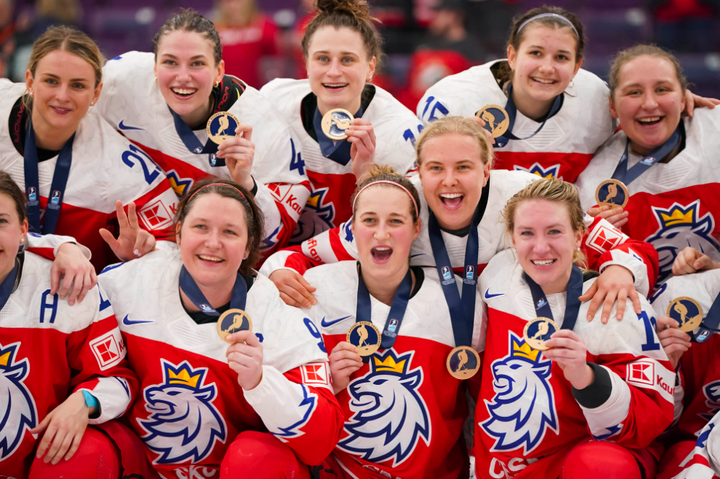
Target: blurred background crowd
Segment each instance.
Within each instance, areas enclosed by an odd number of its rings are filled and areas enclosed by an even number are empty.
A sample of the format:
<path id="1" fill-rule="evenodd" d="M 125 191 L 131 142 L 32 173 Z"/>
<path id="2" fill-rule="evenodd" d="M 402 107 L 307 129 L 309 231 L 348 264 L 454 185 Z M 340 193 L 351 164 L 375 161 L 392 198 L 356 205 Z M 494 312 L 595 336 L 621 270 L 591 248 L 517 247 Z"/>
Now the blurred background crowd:
<path id="1" fill-rule="evenodd" d="M 561 6 L 578 14 L 586 27 L 589 40 L 583 67 L 607 80 L 610 59 L 618 50 L 640 42 L 652 42 L 669 49 L 677 56 L 698 95 L 720 98 L 720 54 L 717 47 L 720 35 L 720 0 L 557 0 L 549 2 L 538 0 L 370 0 L 371 9 L 385 40 L 384 50 L 387 54 L 381 75 L 373 82 L 389 91 L 413 111 L 426 89 L 445 76 L 462 71 L 473 65 L 505 56 L 505 44 L 512 17 L 545 3 Z M 0 0 L 0 76 L 23 82 L 27 63 L 34 40 L 51 25 L 67 24 L 76 26 L 94 38 L 108 59 L 130 50 L 152 51 L 152 35 L 166 19 L 183 7 L 191 7 L 213 20 L 220 31 L 227 73 L 237 76 L 256 88 L 276 77 L 303 78 L 305 74 L 300 45 L 303 30 L 312 16 L 312 0 L 194 0 Z"/>

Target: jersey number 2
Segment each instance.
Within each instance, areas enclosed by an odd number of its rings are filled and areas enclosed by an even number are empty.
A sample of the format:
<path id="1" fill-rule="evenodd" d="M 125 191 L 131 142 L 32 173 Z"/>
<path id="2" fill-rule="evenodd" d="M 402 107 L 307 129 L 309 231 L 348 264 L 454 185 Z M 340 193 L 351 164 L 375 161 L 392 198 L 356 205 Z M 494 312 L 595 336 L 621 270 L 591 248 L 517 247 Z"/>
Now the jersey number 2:
<path id="1" fill-rule="evenodd" d="M 132 159 L 136 159 L 140 164 L 142 168 L 146 182 L 150 185 L 153 183 L 160 173 L 157 167 L 149 156 L 139 148 L 132 144 L 128 146 L 131 149 L 122 153 L 122 161 L 132 169 L 135 165 Z M 147 162 L 153 167 L 153 171 L 150 171 Z"/>

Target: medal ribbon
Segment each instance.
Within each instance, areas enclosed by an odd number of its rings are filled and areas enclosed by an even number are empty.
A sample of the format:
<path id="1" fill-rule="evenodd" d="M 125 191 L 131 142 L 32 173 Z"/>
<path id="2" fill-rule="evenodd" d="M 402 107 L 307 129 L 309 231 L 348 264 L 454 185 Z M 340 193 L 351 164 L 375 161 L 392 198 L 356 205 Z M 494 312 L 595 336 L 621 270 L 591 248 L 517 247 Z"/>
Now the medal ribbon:
<path id="1" fill-rule="evenodd" d="M 0 310 L 2 310 L 9 299 L 10 295 L 12 294 L 16 287 L 16 282 L 18 275 L 20 262 L 17 258 L 15 261 L 15 265 L 11 271 L 5 279 L 0 284 Z"/>
<path id="2" fill-rule="evenodd" d="M 697 334 L 693 334 L 692 332 L 688 333 L 691 337 L 692 341 L 700 343 L 705 342 L 713 334 L 720 333 L 720 295 L 717 295 L 706 316 L 702 321 Z"/>
<path id="3" fill-rule="evenodd" d="M 561 329 L 573 330 L 575 325 L 581 304 L 579 298 L 582 294 L 583 284 L 583 275 L 578 266 L 573 264 L 570 276 L 566 289 L 567 293 L 565 313 Z M 554 320 L 550 306 L 546 296 L 542 289 L 527 273 L 523 273 L 524 278 L 530 288 L 533 299 L 535 309 L 538 317 L 545 317 Z"/>
<path id="4" fill-rule="evenodd" d="M 320 148 L 323 156 L 330 159 L 343 166 L 347 165 L 351 158 L 351 150 L 352 144 L 347 139 L 341 140 L 334 140 L 326 136 L 322 128 L 322 116 L 316 107 L 313 120 L 313 124 Z M 354 116 L 354 118 L 362 118 L 363 110 L 362 104 Z"/>
<path id="5" fill-rule="evenodd" d="M 467 240 L 464 261 L 462 297 L 459 292 L 456 284 L 451 262 L 448 255 L 439 224 L 433 212 L 429 210 L 428 232 L 432 249 L 444 296 L 450 312 L 454 338 L 456 347 L 461 346 L 471 347 L 474 322 L 476 295 L 477 269 L 479 241 L 478 225 L 482 218 L 487 205 L 490 186 L 489 181 L 482 191 L 482 195 L 473 215 Z"/>
<path id="6" fill-rule="evenodd" d="M 192 277 L 183 265 L 180 273 L 179 282 L 180 287 L 185 294 L 200 311 L 210 316 L 219 317 L 220 315 L 210 304 Z M 238 272 L 233 288 L 230 305 L 230 309 L 237 309 L 244 310 L 246 306 L 247 294 L 247 285 L 243 277 Z"/>
<path id="7" fill-rule="evenodd" d="M 412 275 L 409 267 L 406 274 L 397 289 L 382 333 L 381 348 L 388 349 L 393 346 L 400 329 L 410 297 L 412 286 Z M 358 286 L 356 316 L 356 322 L 366 321 L 372 323 L 371 316 L 372 311 L 370 294 L 362 278 L 360 268 L 358 268 Z M 389 329 L 393 320 L 397 321 L 393 332 Z"/>
<path id="8" fill-rule="evenodd" d="M 657 148 L 628 170 L 628 151 L 630 140 L 627 141 L 624 153 L 620 161 L 613 174 L 612 179 L 617 179 L 627 186 L 672 151 L 679 143 L 681 138 L 680 125 L 667 141 Z"/>
<path id="9" fill-rule="evenodd" d="M 495 146 L 498 148 L 502 148 L 508 143 L 510 139 L 517 140 L 526 140 L 531 138 L 538 134 L 544 127 L 547 121 L 558 113 L 562 107 L 564 99 L 564 94 L 562 93 L 555 98 L 548 114 L 535 132 L 524 138 L 519 138 L 512 133 L 517 114 L 517 109 L 512 98 L 512 83 L 509 81 L 507 88 L 508 99 L 504 109 L 507 111 L 509 123 L 507 131 L 501 136 L 495 139 Z"/>
<path id="10" fill-rule="evenodd" d="M 28 121 L 24 149 L 24 174 L 27 203 L 27 213 L 30 231 L 39 234 L 53 234 L 58 221 L 72 162 L 72 151 L 75 133 L 68 139 L 59 154 L 56 163 L 46 208 L 41 227 L 40 207 L 39 170 L 39 162 L 33 126 L 31 121 Z"/>

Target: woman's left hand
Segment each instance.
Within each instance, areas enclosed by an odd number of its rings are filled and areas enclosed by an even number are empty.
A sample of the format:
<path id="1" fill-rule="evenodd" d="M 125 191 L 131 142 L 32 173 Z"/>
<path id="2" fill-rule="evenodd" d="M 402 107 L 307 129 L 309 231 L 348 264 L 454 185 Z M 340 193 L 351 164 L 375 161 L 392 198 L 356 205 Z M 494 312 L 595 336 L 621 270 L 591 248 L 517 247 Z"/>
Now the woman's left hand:
<path id="1" fill-rule="evenodd" d="M 627 299 L 630 298 L 633 304 L 636 314 L 640 314 L 642 311 L 639 294 L 637 292 L 634 285 L 633 274 L 626 268 L 619 265 L 609 265 L 602 273 L 593 284 L 579 299 L 584 302 L 592 299 L 588 309 L 587 320 L 592 321 L 601 303 L 603 307 L 601 318 L 602 323 L 607 323 L 613 306 L 617 299 L 616 320 L 622 320 L 624 315 Z"/>
<path id="2" fill-rule="evenodd" d="M 715 105 L 720 104 L 720 99 L 708 98 L 702 97 L 697 95 L 693 93 L 689 90 L 685 90 L 685 98 L 686 104 L 685 109 L 683 113 L 690 117 L 693 117 L 695 108 L 703 108 L 714 109 Z"/>
<path id="3" fill-rule="evenodd" d="M 237 128 L 237 132 L 242 132 L 243 136 L 237 136 L 226 139 L 218 148 L 217 156 L 224 159 L 231 176 L 235 182 L 242 186 L 249 191 L 253 189 L 254 184 L 251 172 L 253 164 L 255 148 L 254 144 L 251 140 L 252 133 L 252 129 L 251 125 L 241 124 Z"/>
<path id="4" fill-rule="evenodd" d="M 345 131 L 349 141 L 352 145 L 351 150 L 351 157 L 353 164 L 353 171 L 358 181 L 363 174 L 367 172 L 368 165 L 373 162 L 376 145 L 376 138 L 372 124 L 367 120 L 360 118 L 353 119 L 351 127 Z"/>
<path id="5" fill-rule="evenodd" d="M 563 371 L 565 377 L 572 385 L 575 389 L 582 390 L 594 382 L 594 372 L 587 363 L 587 350 L 583 340 L 573 331 L 565 329 L 561 329 L 553 334 L 550 339 L 544 343 L 552 349 L 543 352 L 543 356 L 556 362 Z"/>
<path id="6" fill-rule="evenodd" d="M 85 256 L 79 246 L 73 243 L 64 243 L 58 249 L 54 260 L 51 267 L 51 295 L 58 293 L 61 299 L 67 298 L 69 306 L 75 305 L 76 299 L 78 303 L 83 301 L 87 292 L 97 284 L 97 276 L 94 267 Z"/>
<path id="7" fill-rule="evenodd" d="M 45 454 L 44 463 L 52 462 L 54 466 L 64 457 L 65 461 L 72 458 L 79 446 L 87 426 L 89 416 L 93 411 L 87 407 L 82 391 L 77 391 L 69 396 L 66 400 L 49 413 L 39 425 L 29 432 L 34 435 L 38 435 L 45 431 L 37 449 L 36 458 L 42 458 Z"/>
<path id="8" fill-rule="evenodd" d="M 139 227 L 138 219 L 134 202 L 128 203 L 128 212 L 126 216 L 122 202 L 118 200 L 116 202 L 116 213 L 120 231 L 117 240 L 110 231 L 104 228 L 99 229 L 100 235 L 108 244 L 116 256 L 123 262 L 140 257 L 155 249 L 155 238 L 147 231 Z"/>
<path id="9" fill-rule="evenodd" d="M 226 355 L 230 368 L 238 374 L 238 384 L 245 390 L 252 390 L 260 383 L 263 373 L 263 349 L 262 345 L 254 332 L 247 330 L 228 335 L 227 340 L 234 343 L 227 348 Z"/>

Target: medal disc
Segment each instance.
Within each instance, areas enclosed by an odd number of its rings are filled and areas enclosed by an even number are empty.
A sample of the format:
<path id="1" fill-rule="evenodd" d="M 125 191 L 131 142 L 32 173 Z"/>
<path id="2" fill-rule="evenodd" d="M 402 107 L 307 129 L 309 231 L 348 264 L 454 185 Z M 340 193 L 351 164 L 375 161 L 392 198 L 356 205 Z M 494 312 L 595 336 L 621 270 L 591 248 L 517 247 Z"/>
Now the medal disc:
<path id="1" fill-rule="evenodd" d="M 672 300 L 669 304 L 666 311 L 666 315 L 679 323 L 678 329 L 684 332 L 690 332 L 702 324 L 703 314 L 703 310 L 699 303 L 695 300 L 689 297 L 679 297 Z"/>
<path id="2" fill-rule="evenodd" d="M 601 206 L 619 206 L 623 208 L 627 205 L 630 195 L 626 186 L 621 181 L 613 179 L 602 181 L 597 187 L 595 195 L 596 203 Z"/>
<path id="3" fill-rule="evenodd" d="M 359 356 L 369 356 L 376 352 L 379 348 L 381 344 L 381 334 L 377 327 L 370 322 L 364 321 L 358 321 L 350 329 L 347 334 L 346 341 L 357 347 Z"/>
<path id="4" fill-rule="evenodd" d="M 341 108 L 337 108 L 329 111 L 323 116 L 321 123 L 322 129 L 326 136 L 331 139 L 337 141 L 346 139 L 347 137 L 345 130 L 349 129 L 354 118 L 350 112 Z"/>
<path id="5" fill-rule="evenodd" d="M 524 328 L 523 335 L 526 343 L 534 349 L 542 351 L 551 349 L 545 345 L 545 342 L 551 338 L 552 334 L 559 330 L 557 325 L 552 319 L 541 317 L 539 317 L 528 322 Z"/>
<path id="6" fill-rule="evenodd" d="M 493 138 L 497 138 L 503 135 L 508 130 L 509 124 L 509 117 L 505 109 L 498 105 L 492 105 L 492 104 L 484 107 L 477 112 L 475 116 L 481 119 L 485 122 L 484 128 L 492 134 Z"/>
<path id="7" fill-rule="evenodd" d="M 468 379 L 474 376 L 480 368 L 481 361 L 478 353 L 473 348 L 466 346 L 458 346 L 451 350 L 447 357 L 446 364 L 449 373 L 454 377 L 461 380 Z"/>
<path id="8" fill-rule="evenodd" d="M 229 138 L 238 136 L 238 127 L 240 123 L 237 117 L 228 112 L 220 111 L 211 116 L 206 125 L 206 131 L 210 140 L 219 145 Z"/>
<path id="9" fill-rule="evenodd" d="M 221 339 L 227 342 L 227 336 L 236 332 L 248 330 L 252 330 L 252 322 L 247 312 L 240 309 L 230 309 L 222 314 L 218 320 L 217 325 L 217 330 Z"/>

